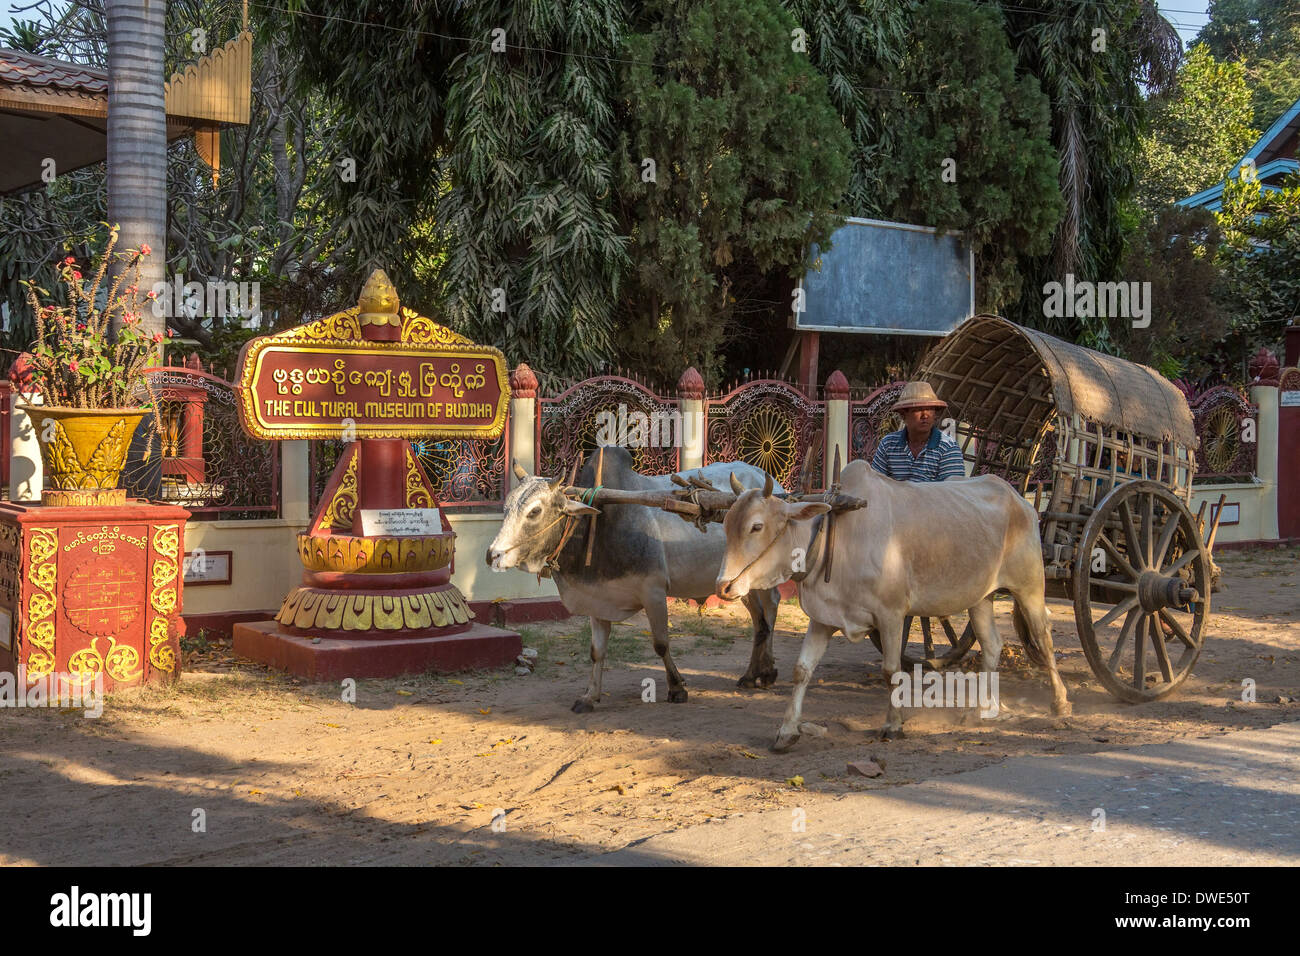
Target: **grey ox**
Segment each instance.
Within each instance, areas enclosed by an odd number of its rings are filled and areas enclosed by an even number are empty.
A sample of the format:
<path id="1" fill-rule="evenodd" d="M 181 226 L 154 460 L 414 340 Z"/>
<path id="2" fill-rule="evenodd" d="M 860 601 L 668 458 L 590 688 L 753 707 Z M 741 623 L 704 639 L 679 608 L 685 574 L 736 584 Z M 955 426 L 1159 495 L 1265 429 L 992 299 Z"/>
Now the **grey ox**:
<path id="1" fill-rule="evenodd" d="M 771 487 L 743 492 L 725 516 L 727 554 L 716 582 L 716 594 L 729 600 L 746 596 L 752 588 L 768 589 L 792 578 L 796 561 L 807 568 L 799 586 L 800 603 L 810 621 L 795 670 L 792 698 L 772 749 L 786 751 L 797 741 L 803 700 L 814 670 L 836 628 L 852 641 L 860 641 L 873 627 L 881 635 L 886 681 L 900 670 L 903 624 L 906 615 L 941 617 L 968 610 L 986 671 L 996 671 L 1002 644 L 994 623 L 993 591 L 1005 589 L 1012 593 L 1021 638 L 1032 640 L 1046 665 L 1053 693 L 1053 713 L 1070 714 L 1065 687 L 1057 671 L 1044 598 L 1045 582 L 1036 511 L 1006 481 L 992 476 L 926 483 L 899 482 L 877 473 L 863 460 L 854 460 L 841 473 L 842 492 L 867 500 L 867 507 L 836 516 L 830 582 L 824 581 L 826 534 L 813 535 L 828 506 L 821 503 L 788 503 L 771 495 Z M 888 738 L 902 733 L 902 717 L 891 696 L 883 737 Z"/>
<path id="2" fill-rule="evenodd" d="M 495 569 L 517 568 L 537 574 L 550 562 L 561 600 L 571 613 L 590 616 L 592 672 L 588 689 L 571 707 L 577 714 L 591 711 L 600 698 L 603 666 L 612 622 L 624 620 L 645 609 L 656 650 L 664 662 L 671 702 L 687 701 L 687 689 L 670 655 L 667 600 L 670 596 L 705 601 L 712 593 L 727 543 L 721 527 L 713 523 L 705 533 L 675 515 L 645 506 L 625 504 L 602 505 L 589 567 L 585 561 L 589 520 L 579 520 L 571 537 L 558 552 L 567 516 L 595 515 L 598 510 L 565 497 L 562 478 L 529 477 L 516 465 L 521 483 L 506 498 L 501 529 L 487 551 L 486 562 Z M 738 683 L 741 687 L 768 686 L 778 677 L 770 643 L 780 595 L 773 587 L 746 594 L 744 602 L 753 620 L 753 647 L 749 667 Z M 669 476 L 644 476 L 633 470 L 630 452 L 611 445 L 605 448 L 601 485 L 613 490 L 673 490 Z M 724 490 L 730 472 L 747 488 L 759 488 L 768 477 L 762 470 L 740 462 L 712 464 L 692 473 Z M 577 480 L 580 487 L 594 487 L 594 462 L 588 461 Z"/>

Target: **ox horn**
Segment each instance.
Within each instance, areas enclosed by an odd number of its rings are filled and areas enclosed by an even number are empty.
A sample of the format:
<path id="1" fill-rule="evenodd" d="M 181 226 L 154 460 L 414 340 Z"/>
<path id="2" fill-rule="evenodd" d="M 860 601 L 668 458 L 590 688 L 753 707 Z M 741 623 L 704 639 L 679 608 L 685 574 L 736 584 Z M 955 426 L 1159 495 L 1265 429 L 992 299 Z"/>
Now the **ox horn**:
<path id="1" fill-rule="evenodd" d="M 744 493 L 746 489 L 735 475 L 733 471 L 730 475 L 730 485 L 733 492 L 738 496 Z"/>
<path id="2" fill-rule="evenodd" d="M 524 481 L 529 477 L 526 471 L 521 467 L 517 461 L 512 459 L 513 471 L 515 477 L 520 481 Z"/>
<path id="3" fill-rule="evenodd" d="M 774 489 L 774 482 L 772 477 L 769 473 L 765 473 L 765 481 L 763 491 L 763 497 L 767 498 L 771 497 Z"/>

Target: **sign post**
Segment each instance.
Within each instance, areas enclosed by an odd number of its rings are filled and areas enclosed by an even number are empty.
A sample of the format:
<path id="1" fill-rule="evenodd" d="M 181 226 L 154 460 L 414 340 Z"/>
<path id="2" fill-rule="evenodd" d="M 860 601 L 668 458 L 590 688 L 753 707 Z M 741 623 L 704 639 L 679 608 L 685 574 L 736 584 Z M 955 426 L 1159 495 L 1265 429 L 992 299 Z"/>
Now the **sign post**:
<path id="1" fill-rule="evenodd" d="M 436 491 L 410 446 L 416 438 L 495 438 L 503 431 L 510 396 L 504 355 L 495 348 L 479 345 L 399 305 L 395 289 L 382 269 L 374 271 L 363 289 L 357 307 L 244 345 L 238 370 L 241 421 L 249 434 L 262 439 L 341 439 L 348 442 L 325 488 L 308 531 L 298 536 L 298 556 L 304 568 L 302 585 L 288 593 L 274 621 L 234 626 L 235 652 L 314 680 L 391 676 L 402 673 L 498 666 L 510 662 L 522 650 L 519 634 L 476 623 L 463 595 L 453 583 L 455 533 L 437 505 Z"/>

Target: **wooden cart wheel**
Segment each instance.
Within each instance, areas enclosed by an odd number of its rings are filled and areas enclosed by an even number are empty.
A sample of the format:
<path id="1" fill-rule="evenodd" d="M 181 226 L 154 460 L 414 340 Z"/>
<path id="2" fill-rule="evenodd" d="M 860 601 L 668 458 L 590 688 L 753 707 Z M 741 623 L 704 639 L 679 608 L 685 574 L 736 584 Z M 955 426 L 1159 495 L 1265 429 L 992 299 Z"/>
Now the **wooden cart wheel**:
<path id="1" fill-rule="evenodd" d="M 1205 624 L 1210 612 L 1210 556 L 1204 547 L 1193 516 L 1178 496 L 1159 482 L 1143 480 L 1120 485 L 1107 495 L 1086 522 L 1075 560 L 1073 593 L 1079 637 L 1090 667 L 1103 685 L 1114 695 L 1131 703 L 1162 699 L 1176 690 L 1190 674 L 1203 645 Z"/>
<path id="2" fill-rule="evenodd" d="M 963 614 L 956 618 L 948 617 L 938 618 L 920 617 L 919 634 L 913 635 L 914 616 L 906 616 L 904 624 L 904 641 L 901 662 L 904 667 L 910 668 L 919 663 L 927 670 L 941 670 L 960 662 L 967 654 L 976 639 L 967 615 Z M 883 648 L 877 630 L 870 631 L 870 638 L 878 651 L 883 654 Z M 965 622 L 959 638 L 956 629 Z"/>

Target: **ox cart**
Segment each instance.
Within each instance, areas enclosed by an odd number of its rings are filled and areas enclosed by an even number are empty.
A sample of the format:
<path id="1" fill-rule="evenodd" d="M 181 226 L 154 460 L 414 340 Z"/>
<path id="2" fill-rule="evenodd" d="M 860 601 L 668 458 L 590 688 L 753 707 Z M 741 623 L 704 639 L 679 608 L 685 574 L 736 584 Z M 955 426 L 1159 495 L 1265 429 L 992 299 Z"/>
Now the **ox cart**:
<path id="1" fill-rule="evenodd" d="M 1157 700 L 1174 692 L 1190 674 L 1203 646 L 1216 570 L 1211 556 L 1223 499 L 1206 534 L 1205 503 L 1194 516 L 1189 507 L 1198 441 L 1183 393 L 1152 369 L 1066 342 L 993 316 L 980 316 L 966 322 L 930 351 L 917 373 L 948 401 L 956 426 L 956 439 L 973 474 L 997 474 L 1033 500 L 1039 516 L 1048 595 L 1072 600 L 1080 641 L 1092 671 L 1111 694 L 1130 702 Z M 905 661 L 940 669 L 962 660 L 975 640 L 969 625 L 959 635 L 952 622 L 921 620 L 922 635 L 905 646 Z M 1015 630 L 1031 659 L 1036 655 L 1018 618 Z"/>
<path id="2" fill-rule="evenodd" d="M 973 475 L 999 475 L 1032 500 L 1039 515 L 1047 594 L 1072 600 L 1080 641 L 1093 674 L 1113 695 L 1130 702 L 1157 700 L 1174 692 L 1189 676 L 1203 646 L 1216 569 L 1211 556 L 1223 499 L 1207 532 L 1204 503 L 1194 516 L 1189 507 L 1198 441 L 1183 393 L 1152 369 L 1075 345 L 993 316 L 977 316 L 948 335 L 924 358 L 917 377 L 929 382 L 949 404 L 958 443 Z M 679 490 L 672 495 L 571 488 L 566 491 L 595 504 L 623 502 L 659 506 L 696 522 L 720 520 L 736 495 L 673 476 Z M 969 623 L 960 629 L 949 619 L 921 619 L 917 636 L 908 618 L 902 663 L 938 669 L 959 663 L 976 640 Z M 834 480 L 825 497 L 804 491 L 795 498 L 827 500 L 837 512 L 867 504 L 840 494 Z M 1031 660 L 1038 655 L 1017 613 L 1015 631 Z"/>

